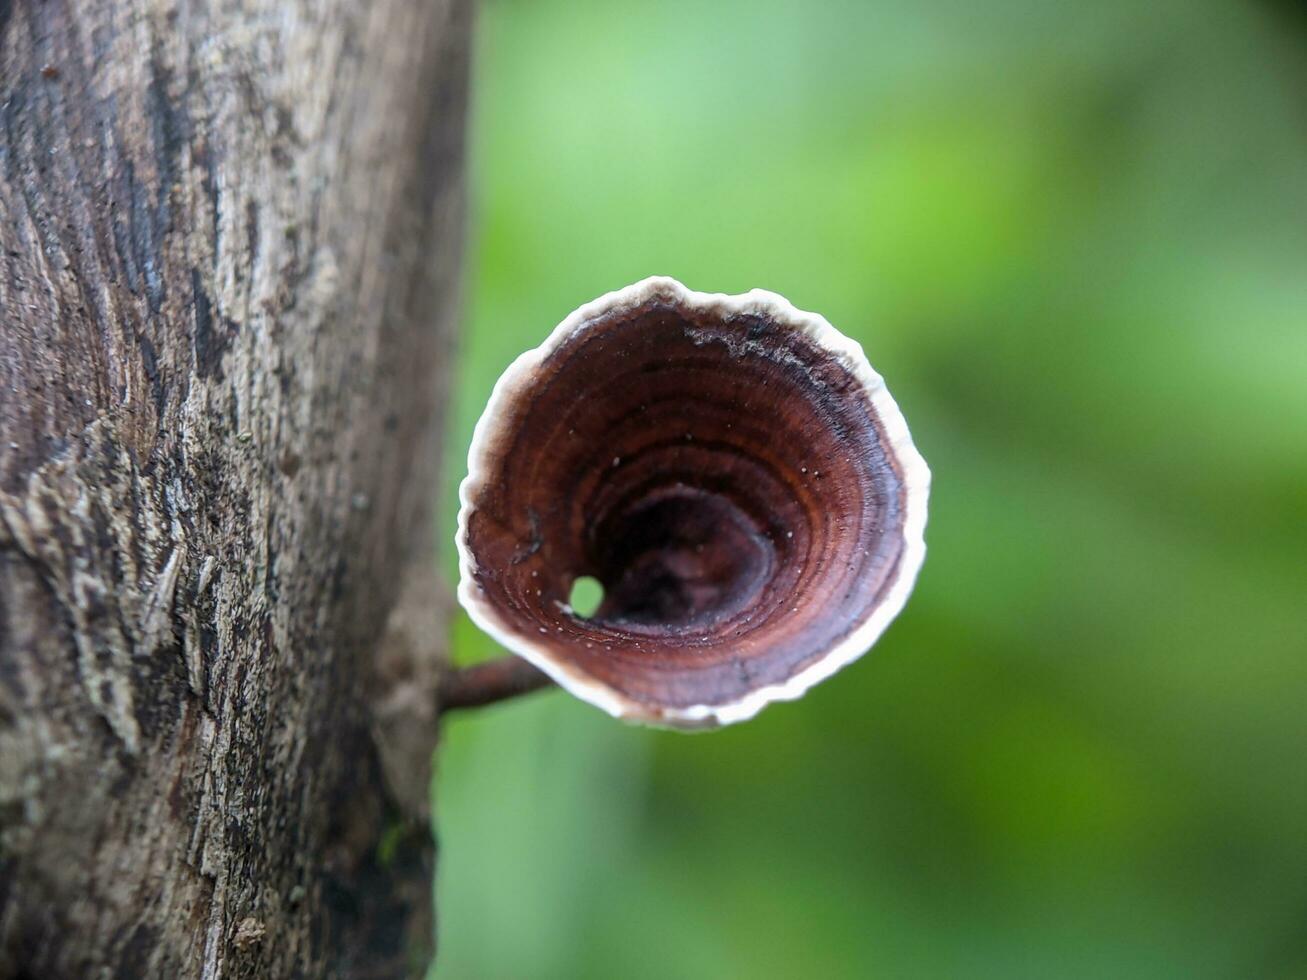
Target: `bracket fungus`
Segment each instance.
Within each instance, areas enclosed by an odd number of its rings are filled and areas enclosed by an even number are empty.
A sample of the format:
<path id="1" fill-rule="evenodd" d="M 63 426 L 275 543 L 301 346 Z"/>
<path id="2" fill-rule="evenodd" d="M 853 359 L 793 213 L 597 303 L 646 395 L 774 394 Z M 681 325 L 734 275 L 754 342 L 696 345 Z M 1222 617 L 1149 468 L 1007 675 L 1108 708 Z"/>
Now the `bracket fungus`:
<path id="1" fill-rule="evenodd" d="M 929 473 L 900 411 L 860 347 L 819 316 L 799 311 L 779 295 L 757 289 L 738 296 L 692 292 L 671 278 L 653 277 L 590 302 L 569 315 L 538 348 L 522 354 L 501 377 L 475 430 L 458 513 L 459 599 L 477 626 L 575 695 L 625 720 L 683 729 L 708 728 L 749 719 L 771 701 L 794 699 L 868 650 L 905 604 L 923 560 Z M 591 616 L 580 615 L 568 602 L 580 577 L 598 579 L 604 595 Z"/>

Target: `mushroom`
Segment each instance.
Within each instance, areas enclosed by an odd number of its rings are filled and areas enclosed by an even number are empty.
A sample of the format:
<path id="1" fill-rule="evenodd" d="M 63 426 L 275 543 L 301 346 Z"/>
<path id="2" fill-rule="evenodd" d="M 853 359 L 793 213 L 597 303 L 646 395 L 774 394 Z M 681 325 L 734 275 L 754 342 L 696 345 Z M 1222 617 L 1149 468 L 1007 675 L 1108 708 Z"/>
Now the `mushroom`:
<path id="1" fill-rule="evenodd" d="M 770 702 L 793 699 L 869 650 L 904 605 L 923 561 L 929 472 L 892 397 L 858 345 L 817 315 L 799 311 L 779 295 L 758 289 L 738 296 L 692 292 L 671 278 L 652 277 L 577 308 L 540 346 L 521 355 L 500 378 L 474 431 L 458 520 L 459 600 L 478 627 L 568 691 L 624 720 L 682 729 L 708 728 L 749 719 Z M 597 578 L 604 598 L 590 616 L 568 604 L 575 580 Z M 514 691 L 538 686 L 522 672 L 492 664 L 479 670 Z M 456 684 L 444 698 L 448 706 L 481 703 L 490 699 Z"/>

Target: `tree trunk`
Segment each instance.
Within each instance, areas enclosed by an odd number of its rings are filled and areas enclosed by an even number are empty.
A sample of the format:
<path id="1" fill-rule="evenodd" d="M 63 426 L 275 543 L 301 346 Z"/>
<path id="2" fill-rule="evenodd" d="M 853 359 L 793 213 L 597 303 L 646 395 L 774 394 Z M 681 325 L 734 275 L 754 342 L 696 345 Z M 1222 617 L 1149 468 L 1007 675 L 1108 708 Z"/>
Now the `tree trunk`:
<path id="1" fill-rule="evenodd" d="M 428 953 L 431 850 L 425 810 L 443 604 L 433 600 L 429 509 L 463 223 L 462 152 L 469 14 L 462 0 L 122 0 L 0 0 L 0 977 L 386 977 L 420 970 Z"/>

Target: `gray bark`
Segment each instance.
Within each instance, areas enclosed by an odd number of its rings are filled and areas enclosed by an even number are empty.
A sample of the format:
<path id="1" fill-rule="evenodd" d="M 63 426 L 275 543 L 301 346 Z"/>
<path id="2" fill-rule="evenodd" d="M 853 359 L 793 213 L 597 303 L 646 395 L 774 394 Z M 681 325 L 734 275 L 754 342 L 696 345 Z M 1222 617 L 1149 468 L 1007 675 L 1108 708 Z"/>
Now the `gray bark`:
<path id="1" fill-rule="evenodd" d="M 462 152 L 469 14 L 461 0 L 123 0 L 0 0 L 0 977 L 399 976 L 421 968 L 426 952 L 432 855 L 425 810 L 443 612 L 430 571 L 429 507 L 463 225 Z"/>

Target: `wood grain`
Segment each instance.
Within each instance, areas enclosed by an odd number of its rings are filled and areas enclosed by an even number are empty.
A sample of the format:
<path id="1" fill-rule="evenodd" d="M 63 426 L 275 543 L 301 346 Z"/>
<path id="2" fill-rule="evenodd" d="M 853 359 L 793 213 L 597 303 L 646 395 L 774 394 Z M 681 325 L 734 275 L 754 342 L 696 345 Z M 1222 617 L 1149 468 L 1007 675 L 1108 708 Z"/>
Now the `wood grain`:
<path id="1" fill-rule="evenodd" d="M 0 977 L 403 976 L 425 961 L 431 846 L 423 816 L 443 602 L 432 601 L 428 512 L 461 245 L 469 10 L 458 0 L 230 0 L 219 4 L 0 0 Z"/>

